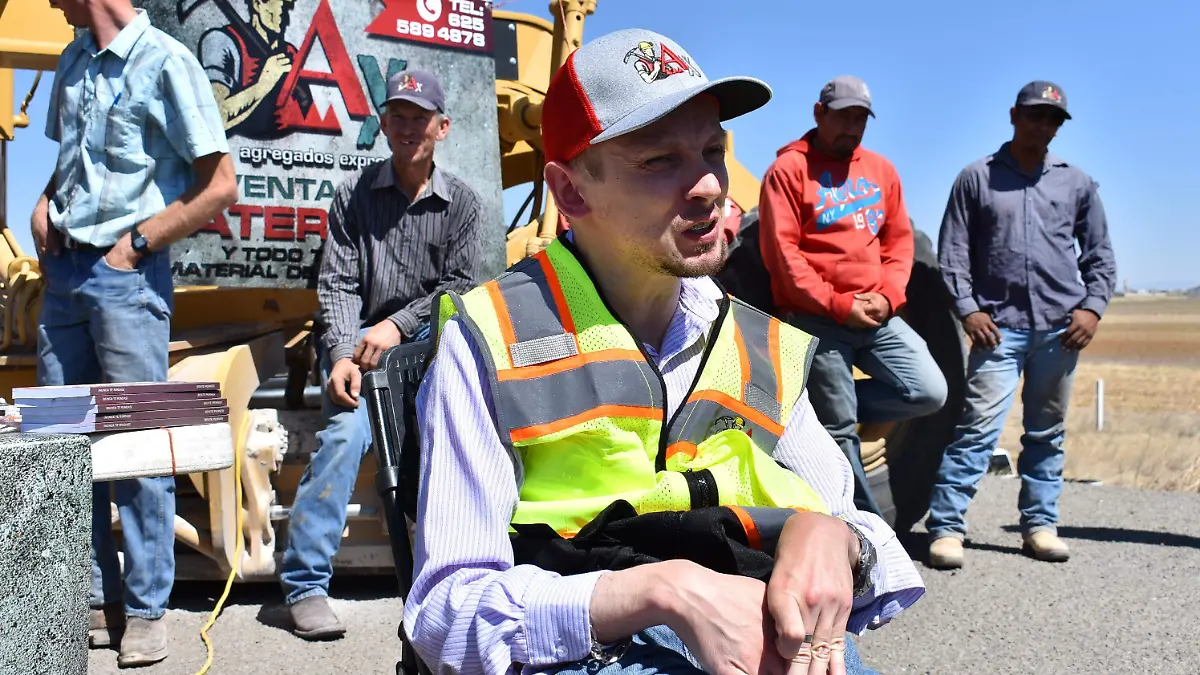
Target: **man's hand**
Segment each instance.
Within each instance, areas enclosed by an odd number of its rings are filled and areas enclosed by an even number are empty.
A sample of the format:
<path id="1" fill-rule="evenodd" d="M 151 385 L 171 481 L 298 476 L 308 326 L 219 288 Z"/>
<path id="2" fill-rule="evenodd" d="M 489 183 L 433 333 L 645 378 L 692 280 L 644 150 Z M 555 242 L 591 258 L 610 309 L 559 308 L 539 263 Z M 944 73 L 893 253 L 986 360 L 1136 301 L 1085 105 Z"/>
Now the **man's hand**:
<path id="1" fill-rule="evenodd" d="M 259 80 L 264 90 L 269 91 L 273 88 L 278 81 L 292 69 L 291 59 L 285 54 L 272 54 L 264 63 L 260 73 Z"/>
<path id="2" fill-rule="evenodd" d="M 121 237 L 105 256 L 105 260 L 111 267 L 121 270 L 135 270 L 137 263 L 141 260 L 141 255 L 132 248 L 131 235 L 127 234 Z"/>
<path id="3" fill-rule="evenodd" d="M 875 319 L 871 317 L 867 310 L 868 306 L 868 302 L 856 296 L 849 313 L 844 322 L 844 324 L 853 328 L 866 329 L 878 328 L 881 324 Z"/>
<path id="4" fill-rule="evenodd" d="M 31 218 L 31 232 L 37 254 L 40 259 L 47 254 L 57 256 L 62 248 L 61 234 L 57 229 L 50 226 L 48 216 L 48 200 L 43 196 L 38 203 Z"/>
<path id="5" fill-rule="evenodd" d="M 353 361 L 366 371 L 375 369 L 384 351 L 399 344 L 403 337 L 398 327 L 390 319 L 385 319 L 374 326 L 366 332 L 355 349 Z"/>
<path id="6" fill-rule="evenodd" d="M 988 313 L 981 311 L 969 314 L 962 321 L 964 330 L 971 341 L 971 350 L 987 349 L 991 350 L 998 347 L 1002 339 L 999 329 L 994 323 Z"/>
<path id="7" fill-rule="evenodd" d="M 788 663 L 772 648 L 774 626 L 765 604 L 767 586 L 760 581 L 747 577 L 720 574 L 691 563 L 687 563 L 676 577 L 678 589 L 667 624 L 683 641 L 701 664 L 705 672 L 717 675 L 785 675 Z"/>
<path id="8" fill-rule="evenodd" d="M 1062 337 L 1062 343 L 1065 348 L 1072 351 L 1081 350 L 1088 346 L 1093 338 L 1101 318 L 1091 310 L 1078 309 L 1073 312 L 1070 325 Z"/>
<path id="9" fill-rule="evenodd" d="M 887 298 L 880 293 L 870 292 L 871 293 L 856 294 L 854 299 L 863 301 L 866 305 L 864 309 L 867 316 L 879 323 L 883 323 L 892 314 L 892 308 Z"/>
<path id="10" fill-rule="evenodd" d="M 790 517 L 781 534 L 777 549 L 775 565 L 767 592 L 767 603 L 778 634 L 775 647 L 782 658 L 793 663 L 788 675 L 845 675 L 844 644 L 846 629 L 853 602 L 853 567 L 858 558 L 858 541 L 846 523 L 837 518 L 819 513 L 803 512 Z"/>
<path id="11" fill-rule="evenodd" d="M 354 408 L 358 405 L 362 374 L 358 366 L 349 358 L 341 358 L 333 364 L 327 384 L 328 392 L 334 403 L 343 407 Z"/>

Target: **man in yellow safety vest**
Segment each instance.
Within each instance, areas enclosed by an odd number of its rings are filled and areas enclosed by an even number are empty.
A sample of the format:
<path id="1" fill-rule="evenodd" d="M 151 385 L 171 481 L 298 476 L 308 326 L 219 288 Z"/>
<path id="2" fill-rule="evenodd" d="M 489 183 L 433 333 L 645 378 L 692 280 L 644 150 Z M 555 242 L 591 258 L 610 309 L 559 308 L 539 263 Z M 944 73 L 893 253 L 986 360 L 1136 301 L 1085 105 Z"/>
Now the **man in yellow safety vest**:
<path id="1" fill-rule="evenodd" d="M 724 294 L 710 277 L 723 263 L 726 244 L 717 225 L 728 192 L 723 122 L 766 105 L 772 91 L 758 79 L 735 77 L 710 81 L 682 47 L 663 35 L 636 29 L 607 34 L 574 52 L 551 82 L 542 112 L 546 184 L 572 228 L 543 251 L 464 295 L 446 294 L 440 300 L 435 353 L 417 400 L 422 446 L 414 584 L 405 606 L 405 629 L 420 656 L 438 672 L 604 673 L 667 672 L 868 673 L 846 635 L 882 625 L 923 595 L 924 585 L 894 534 L 880 518 L 854 509 L 851 467 L 813 413 L 804 385 L 815 342 L 810 336 Z M 647 80 L 625 57 L 634 48 L 653 61 L 659 76 Z"/>

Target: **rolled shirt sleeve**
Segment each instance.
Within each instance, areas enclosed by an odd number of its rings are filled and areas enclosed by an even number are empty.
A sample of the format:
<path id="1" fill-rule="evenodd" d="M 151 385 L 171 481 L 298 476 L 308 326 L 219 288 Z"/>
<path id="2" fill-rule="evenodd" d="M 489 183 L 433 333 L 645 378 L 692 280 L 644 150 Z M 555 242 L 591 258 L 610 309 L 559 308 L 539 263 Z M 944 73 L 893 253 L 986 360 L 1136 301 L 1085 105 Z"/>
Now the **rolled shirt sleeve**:
<path id="1" fill-rule="evenodd" d="M 858 510 L 854 505 L 854 478 L 849 462 L 817 418 L 805 390 L 798 402 L 776 449 L 775 459 L 804 479 L 823 499 L 833 515 L 844 519 L 861 528 L 876 550 L 877 561 L 872 573 L 872 588 L 856 600 L 846 629 L 860 635 L 867 630 L 880 627 L 917 601 L 926 592 L 922 578 L 893 530 L 875 514 Z"/>
<path id="2" fill-rule="evenodd" d="M 241 69 L 240 52 L 232 37 L 221 29 L 214 29 L 206 33 L 201 40 L 199 51 L 201 63 L 210 82 L 223 85 L 229 90 L 233 90 L 239 81 L 239 74 Z"/>
<path id="3" fill-rule="evenodd" d="M 196 59 L 189 54 L 172 54 L 163 60 L 162 70 L 159 76 L 162 95 L 161 126 L 169 141 L 178 154 L 190 162 L 211 154 L 229 152 L 223 120 L 215 100 L 208 77 Z"/>

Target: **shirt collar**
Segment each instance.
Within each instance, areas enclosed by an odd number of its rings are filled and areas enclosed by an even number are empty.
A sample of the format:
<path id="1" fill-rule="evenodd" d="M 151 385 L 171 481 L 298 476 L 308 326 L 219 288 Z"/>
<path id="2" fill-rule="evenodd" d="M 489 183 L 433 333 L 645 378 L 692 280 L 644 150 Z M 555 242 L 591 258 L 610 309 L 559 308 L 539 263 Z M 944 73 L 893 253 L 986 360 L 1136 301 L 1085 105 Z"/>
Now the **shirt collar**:
<path id="1" fill-rule="evenodd" d="M 137 15 L 134 20 L 121 29 L 117 35 L 104 50 L 99 50 L 93 34 L 89 31 L 86 45 L 90 53 L 97 55 L 104 52 L 108 52 L 126 61 L 133 48 L 141 37 L 151 25 L 149 17 L 144 9 L 136 9 Z"/>
<path id="2" fill-rule="evenodd" d="M 413 201 L 414 203 L 431 195 L 435 195 L 448 203 L 451 202 L 450 194 L 444 174 L 434 163 L 429 184 Z M 390 156 L 381 166 L 371 185 L 372 189 L 399 188 L 396 181 L 395 168 Z"/>
<path id="3" fill-rule="evenodd" d="M 993 161 L 998 160 L 1020 173 L 1028 175 L 1012 155 L 1010 150 L 1011 142 L 1004 142 L 1000 148 L 992 157 Z M 1053 168 L 1065 167 L 1068 166 L 1067 162 L 1052 153 L 1047 152 L 1043 160 L 1041 173 L 1044 174 L 1049 172 Z"/>

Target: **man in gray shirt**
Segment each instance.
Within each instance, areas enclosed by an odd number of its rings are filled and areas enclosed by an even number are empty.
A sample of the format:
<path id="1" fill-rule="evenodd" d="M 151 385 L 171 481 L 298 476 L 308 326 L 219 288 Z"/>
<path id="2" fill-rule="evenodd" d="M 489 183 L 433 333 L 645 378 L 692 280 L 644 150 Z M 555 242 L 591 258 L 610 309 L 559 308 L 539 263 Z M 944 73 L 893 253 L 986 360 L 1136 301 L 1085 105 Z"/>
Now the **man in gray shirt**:
<path id="1" fill-rule="evenodd" d="M 362 373 L 375 368 L 383 352 L 402 342 L 428 338 L 432 299 L 446 289 L 464 293 L 481 281 L 479 196 L 461 180 L 434 165 L 435 145 L 446 138 L 450 126 L 441 85 L 435 76 L 423 70 L 406 70 L 390 78 L 380 122 L 393 153 L 389 160 L 368 166 L 337 189 L 332 205 L 318 285 L 322 332 L 318 350 L 322 373 L 327 382 L 321 410 L 327 425 L 317 436 L 318 447 L 298 487 L 290 518 L 281 581 L 298 636 L 314 640 L 340 637 L 345 630 L 326 602 L 333 562 L 345 524 L 347 507 L 362 458 L 370 444 L 369 418 L 359 396 Z"/>
<path id="2" fill-rule="evenodd" d="M 1065 561 L 1070 553 L 1056 533 L 1064 457 L 1065 418 L 1079 351 L 1089 344 L 1115 287 L 1116 270 L 1097 184 L 1080 169 L 1049 153 L 1047 148 L 1068 115 L 1065 92 L 1053 82 L 1035 81 L 1023 87 L 1010 114 L 1015 134 L 999 151 L 963 169 L 953 186 L 940 232 L 939 258 L 942 274 L 971 343 L 966 399 L 955 441 L 945 450 L 926 523 L 929 532 L 931 567 L 960 568 L 963 558 L 962 541 L 966 533 L 965 512 L 988 465 L 1023 372 L 1024 431 L 1018 469 L 1022 482 L 1019 503 L 1024 550 L 1040 560 Z"/>

